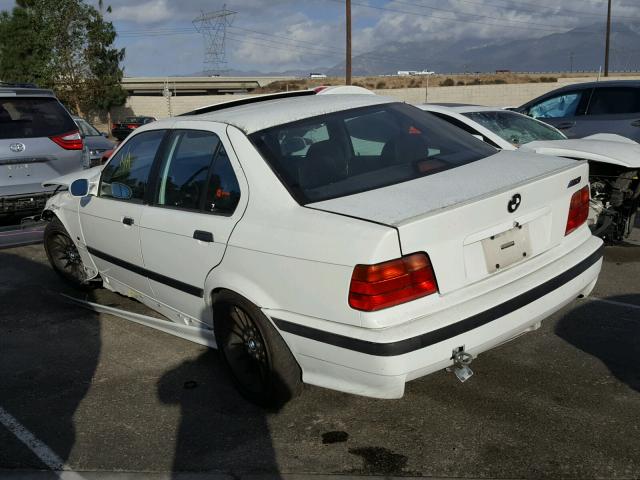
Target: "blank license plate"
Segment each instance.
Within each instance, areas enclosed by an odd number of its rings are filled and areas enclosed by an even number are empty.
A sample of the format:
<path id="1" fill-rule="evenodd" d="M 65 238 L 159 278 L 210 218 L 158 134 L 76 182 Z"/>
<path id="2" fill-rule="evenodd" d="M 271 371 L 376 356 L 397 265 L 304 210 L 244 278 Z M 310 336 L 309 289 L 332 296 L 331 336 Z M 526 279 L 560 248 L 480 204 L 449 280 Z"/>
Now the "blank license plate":
<path id="1" fill-rule="evenodd" d="M 528 226 L 526 224 L 482 240 L 482 244 L 488 270 L 491 273 L 501 270 L 520 261 L 525 260 L 531 253 L 529 231 Z"/>

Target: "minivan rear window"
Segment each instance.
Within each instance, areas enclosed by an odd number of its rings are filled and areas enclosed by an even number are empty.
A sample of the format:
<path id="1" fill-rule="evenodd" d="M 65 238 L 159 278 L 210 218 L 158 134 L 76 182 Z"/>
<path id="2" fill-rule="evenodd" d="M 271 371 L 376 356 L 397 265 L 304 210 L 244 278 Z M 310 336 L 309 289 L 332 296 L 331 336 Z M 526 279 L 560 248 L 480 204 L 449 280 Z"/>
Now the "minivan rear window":
<path id="1" fill-rule="evenodd" d="M 0 139 L 48 137 L 63 134 L 71 131 L 78 130 L 78 128 L 69 114 L 55 98 L 48 98 L 0 97 Z"/>
<path id="2" fill-rule="evenodd" d="M 440 119 L 415 107 L 399 103 L 390 103 L 327 114 L 269 128 L 249 135 L 251 140 L 297 201 L 301 204 L 316 202 L 371 190 L 442 172 L 496 154 L 496 149 Z"/>

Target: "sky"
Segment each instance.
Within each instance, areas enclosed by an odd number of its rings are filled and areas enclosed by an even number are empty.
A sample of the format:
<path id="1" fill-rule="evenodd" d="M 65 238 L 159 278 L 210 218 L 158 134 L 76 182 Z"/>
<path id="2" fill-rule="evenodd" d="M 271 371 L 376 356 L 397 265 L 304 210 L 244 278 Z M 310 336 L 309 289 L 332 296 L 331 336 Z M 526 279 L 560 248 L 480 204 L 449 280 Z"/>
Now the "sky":
<path id="1" fill-rule="evenodd" d="M 375 52 L 376 47 L 389 42 L 472 39 L 482 43 L 508 39 L 533 38 L 599 23 L 604 28 L 607 0 L 352 0 L 353 32 L 353 54 Z M 280 72 L 290 70 L 313 71 L 343 62 L 345 38 L 345 0 L 226 0 L 226 8 L 235 12 L 226 31 L 226 69 L 247 71 Z M 112 21 L 118 33 L 117 46 L 126 49 L 125 76 L 161 76 L 193 74 L 204 70 L 205 36 L 198 32 L 192 20 L 203 14 L 222 9 L 225 0 L 104 0 L 104 4 L 112 7 L 112 13 L 105 13 L 106 18 Z M 640 2 L 636 0 L 613 0 L 613 21 L 640 23 Z M 0 0 L 0 11 L 12 8 L 14 0 Z M 96 5 L 97 0 L 85 0 Z"/>

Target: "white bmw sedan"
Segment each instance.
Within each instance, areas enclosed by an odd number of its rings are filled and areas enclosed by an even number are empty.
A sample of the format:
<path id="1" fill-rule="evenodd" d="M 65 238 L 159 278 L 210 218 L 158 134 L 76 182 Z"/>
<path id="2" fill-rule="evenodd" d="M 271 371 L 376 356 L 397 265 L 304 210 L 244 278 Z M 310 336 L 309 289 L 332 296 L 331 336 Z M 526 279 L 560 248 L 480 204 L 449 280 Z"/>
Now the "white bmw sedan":
<path id="1" fill-rule="evenodd" d="M 245 100 L 203 109 L 199 114 L 167 119 L 139 128 L 122 143 L 106 165 L 48 182 L 69 187 L 47 202 L 45 245 L 52 267 L 66 279 L 79 285 L 101 282 L 104 287 L 137 299 L 162 315 L 163 319 L 91 304 L 92 309 L 107 311 L 187 339 L 218 348 L 241 392 L 261 404 L 281 403 L 300 392 L 303 382 L 355 394 L 384 398 L 401 398 L 407 381 L 450 366 L 465 380 L 469 375 L 468 363 L 481 352 L 537 327 L 544 318 L 593 289 L 601 267 L 602 241 L 592 236 L 585 222 L 589 208 L 588 163 L 522 152 L 499 151 L 416 107 L 373 95 L 317 95 L 306 91 L 289 97 Z"/>

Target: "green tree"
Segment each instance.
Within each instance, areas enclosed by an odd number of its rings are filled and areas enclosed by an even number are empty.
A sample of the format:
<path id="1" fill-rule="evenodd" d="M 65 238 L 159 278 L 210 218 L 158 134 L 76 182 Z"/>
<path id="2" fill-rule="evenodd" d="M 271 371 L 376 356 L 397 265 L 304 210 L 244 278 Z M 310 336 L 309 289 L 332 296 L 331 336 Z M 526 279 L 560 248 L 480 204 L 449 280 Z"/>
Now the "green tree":
<path id="1" fill-rule="evenodd" d="M 109 111 L 111 107 L 124 104 L 126 93 L 120 86 L 123 74 L 121 64 L 125 54 L 124 49 L 118 49 L 113 46 L 117 34 L 112 24 L 104 19 L 102 1 L 99 2 L 99 10 L 81 0 L 18 0 L 12 12 L 3 12 L 0 16 L 0 78 L 5 81 L 35 83 L 42 87 L 53 88 L 60 99 L 79 115 L 92 111 Z"/>

